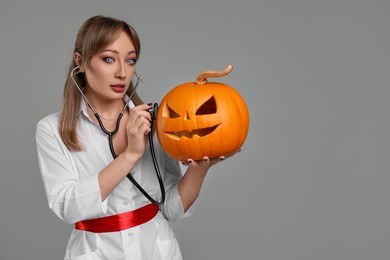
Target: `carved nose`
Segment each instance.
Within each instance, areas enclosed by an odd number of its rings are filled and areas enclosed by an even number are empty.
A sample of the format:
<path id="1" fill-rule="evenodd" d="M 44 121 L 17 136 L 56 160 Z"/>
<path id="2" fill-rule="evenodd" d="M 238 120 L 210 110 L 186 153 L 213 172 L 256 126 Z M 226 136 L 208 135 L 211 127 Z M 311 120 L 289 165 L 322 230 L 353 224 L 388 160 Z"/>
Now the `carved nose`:
<path id="1" fill-rule="evenodd" d="M 190 115 L 189 117 L 188 111 L 186 111 L 184 116 L 184 120 L 190 120 Z"/>

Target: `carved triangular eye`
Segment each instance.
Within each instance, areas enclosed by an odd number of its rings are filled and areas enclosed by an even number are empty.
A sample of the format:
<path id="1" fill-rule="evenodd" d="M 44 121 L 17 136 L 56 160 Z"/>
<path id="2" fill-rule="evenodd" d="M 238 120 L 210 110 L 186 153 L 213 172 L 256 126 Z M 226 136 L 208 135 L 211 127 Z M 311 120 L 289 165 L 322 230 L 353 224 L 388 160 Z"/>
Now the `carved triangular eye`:
<path id="1" fill-rule="evenodd" d="M 216 103 L 214 96 L 212 96 L 212 97 L 200 106 L 198 110 L 197 110 L 195 115 L 200 115 L 213 114 L 217 112 L 217 108 Z"/>
<path id="2" fill-rule="evenodd" d="M 177 118 L 181 116 L 173 110 L 167 103 L 164 107 L 163 111 L 162 116 L 168 118 Z"/>

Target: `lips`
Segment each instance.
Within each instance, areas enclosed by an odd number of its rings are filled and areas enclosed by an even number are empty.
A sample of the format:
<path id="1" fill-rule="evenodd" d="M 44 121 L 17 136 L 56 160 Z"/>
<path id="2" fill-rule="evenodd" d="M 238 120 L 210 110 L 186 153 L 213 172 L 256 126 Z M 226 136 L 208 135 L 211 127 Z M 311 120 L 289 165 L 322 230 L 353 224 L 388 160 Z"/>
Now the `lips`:
<path id="1" fill-rule="evenodd" d="M 114 85 L 110 85 L 110 86 L 115 92 L 120 93 L 124 92 L 125 90 L 125 85 L 123 84 L 112 84 Z"/>

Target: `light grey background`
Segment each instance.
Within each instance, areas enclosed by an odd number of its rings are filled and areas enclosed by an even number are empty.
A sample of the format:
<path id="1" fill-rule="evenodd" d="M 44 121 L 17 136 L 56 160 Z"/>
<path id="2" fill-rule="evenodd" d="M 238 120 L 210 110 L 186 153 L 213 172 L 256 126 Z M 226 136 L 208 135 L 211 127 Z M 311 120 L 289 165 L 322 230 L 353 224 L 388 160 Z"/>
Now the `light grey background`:
<path id="1" fill-rule="evenodd" d="M 237 89 L 247 102 L 251 115 L 250 133 L 241 153 L 212 169 L 207 178 L 194 215 L 173 225 L 186 260 L 204 259 L 331 260 L 390 259 L 390 106 L 389 102 L 390 92 L 390 1 L 386 0 L 224 0 L 217 0 L 73 1 L 31 0 L 19 1 L 3 0 L 0 4 L 0 114 L 1 118 L 0 179 L 0 260 L 33 260 L 62 259 L 71 228 L 60 221 L 48 208 L 38 168 L 35 149 L 35 127 L 38 120 L 60 108 L 63 85 L 77 30 L 89 16 L 100 14 L 122 18 L 133 24 L 140 34 L 143 48 L 138 70 L 146 82 L 139 91 L 146 101 L 160 101 L 169 90 L 178 84 L 194 80 L 200 71 L 223 68 L 228 64 L 235 65 L 232 74 L 220 80 Z"/>

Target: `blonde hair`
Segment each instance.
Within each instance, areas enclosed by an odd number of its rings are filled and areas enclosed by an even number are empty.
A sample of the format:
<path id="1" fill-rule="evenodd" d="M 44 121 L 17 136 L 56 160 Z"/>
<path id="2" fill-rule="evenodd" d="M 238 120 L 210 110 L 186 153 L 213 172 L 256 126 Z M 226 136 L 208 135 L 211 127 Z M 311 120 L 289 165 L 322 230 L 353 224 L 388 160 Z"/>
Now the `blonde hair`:
<path id="1" fill-rule="evenodd" d="M 74 53 L 79 53 L 82 57 L 80 66 L 81 70 L 86 66 L 92 57 L 94 55 L 114 41 L 121 32 L 126 32 L 129 36 L 135 48 L 136 54 L 136 58 L 138 59 L 141 47 L 138 35 L 134 28 L 124 21 L 110 17 L 98 16 L 94 16 L 85 21 L 79 30 L 75 42 Z M 69 150 L 78 151 L 82 150 L 77 133 L 77 122 L 80 109 L 81 96 L 73 81 L 70 76 L 71 71 L 77 66 L 73 58 L 65 84 L 63 95 L 63 101 L 59 125 L 59 132 L 62 139 Z M 74 76 L 77 83 L 82 89 L 86 84 L 83 73 L 79 73 Z M 132 100 L 136 106 L 143 103 L 137 93 L 134 93 Z M 130 95 L 134 87 L 131 83 L 126 95 Z"/>

